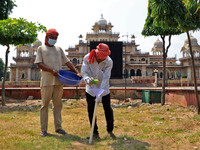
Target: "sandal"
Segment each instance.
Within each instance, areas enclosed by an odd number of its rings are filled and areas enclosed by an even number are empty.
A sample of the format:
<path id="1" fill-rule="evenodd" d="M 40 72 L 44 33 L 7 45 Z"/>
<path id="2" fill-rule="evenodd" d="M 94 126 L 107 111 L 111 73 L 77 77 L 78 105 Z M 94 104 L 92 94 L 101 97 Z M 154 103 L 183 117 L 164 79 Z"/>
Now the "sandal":
<path id="1" fill-rule="evenodd" d="M 41 137 L 43 137 L 47 136 L 47 131 L 41 131 L 40 134 Z"/>
<path id="2" fill-rule="evenodd" d="M 56 129 L 56 133 L 63 134 L 63 135 L 67 133 L 62 129 L 58 129 L 57 131 Z"/>

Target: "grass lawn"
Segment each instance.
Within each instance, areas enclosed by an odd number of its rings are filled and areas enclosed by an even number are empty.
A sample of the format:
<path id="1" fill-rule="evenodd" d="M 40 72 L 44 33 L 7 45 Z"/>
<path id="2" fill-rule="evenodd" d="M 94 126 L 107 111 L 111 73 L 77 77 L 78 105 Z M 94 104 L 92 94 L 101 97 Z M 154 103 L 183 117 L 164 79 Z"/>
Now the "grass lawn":
<path id="1" fill-rule="evenodd" d="M 4 107 L 0 106 L 0 150 L 33 150 L 42 149 L 46 150 L 67 149 L 77 149 L 90 150 L 94 149 L 103 150 L 148 150 L 187 150 L 200 149 L 200 118 L 192 107 L 188 108 L 169 104 L 162 106 L 159 104 L 142 104 L 126 107 L 126 105 L 119 105 L 113 104 L 117 101 L 112 100 L 114 114 L 115 124 L 114 132 L 117 137 L 115 140 L 108 138 L 106 130 L 106 123 L 103 109 L 101 103 L 97 109 L 97 122 L 101 139 L 99 140 L 93 140 L 93 144 L 90 146 L 86 137 L 90 135 L 90 128 L 87 113 L 86 103 L 84 99 L 78 100 L 80 101 L 72 100 L 64 101 L 62 115 L 63 125 L 62 123 L 63 129 L 67 131 L 67 135 L 60 135 L 54 132 L 54 126 L 52 108 L 49 109 L 49 122 L 48 131 L 49 135 L 46 137 L 40 137 L 39 105 L 28 105 L 21 107 L 20 105 L 15 107 L 8 106 Z"/>

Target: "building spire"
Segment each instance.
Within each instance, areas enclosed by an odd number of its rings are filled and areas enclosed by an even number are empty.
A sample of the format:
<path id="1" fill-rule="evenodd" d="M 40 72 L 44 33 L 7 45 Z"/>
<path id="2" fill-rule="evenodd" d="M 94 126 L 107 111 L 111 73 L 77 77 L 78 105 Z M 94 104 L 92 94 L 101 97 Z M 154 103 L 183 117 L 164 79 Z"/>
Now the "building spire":
<path id="1" fill-rule="evenodd" d="M 103 14 L 101 12 L 101 19 L 103 19 Z"/>

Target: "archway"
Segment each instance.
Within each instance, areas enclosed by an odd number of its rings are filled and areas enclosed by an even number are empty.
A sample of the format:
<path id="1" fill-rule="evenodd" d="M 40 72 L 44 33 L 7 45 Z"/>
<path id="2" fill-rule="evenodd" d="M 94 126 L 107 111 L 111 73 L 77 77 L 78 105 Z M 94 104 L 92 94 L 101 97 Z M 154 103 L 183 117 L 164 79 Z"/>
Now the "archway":
<path id="1" fill-rule="evenodd" d="M 124 71 L 124 78 L 128 78 L 128 70 L 126 68 Z"/>
<path id="2" fill-rule="evenodd" d="M 139 68 L 136 73 L 136 76 L 142 76 L 141 70 Z"/>
<path id="3" fill-rule="evenodd" d="M 160 72 L 160 78 L 162 78 L 163 74 L 164 73 Z"/>
<path id="4" fill-rule="evenodd" d="M 135 76 L 135 70 L 133 69 L 131 69 L 130 74 L 130 76 Z"/>
<path id="5" fill-rule="evenodd" d="M 76 58 L 73 58 L 72 62 L 74 66 L 76 66 L 78 62 Z"/>

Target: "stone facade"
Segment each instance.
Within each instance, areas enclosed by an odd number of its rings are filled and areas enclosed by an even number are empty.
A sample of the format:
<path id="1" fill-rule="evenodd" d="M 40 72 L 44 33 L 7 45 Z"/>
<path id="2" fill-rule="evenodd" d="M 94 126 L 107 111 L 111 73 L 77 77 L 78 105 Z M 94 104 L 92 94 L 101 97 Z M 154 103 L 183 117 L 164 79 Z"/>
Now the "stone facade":
<path id="1" fill-rule="evenodd" d="M 157 75 L 158 79 L 162 79 L 163 73 L 162 43 L 158 38 L 155 42 L 153 47 L 151 51 L 152 55 L 148 52 L 143 52 L 137 48 L 139 45 L 135 43 L 135 37 L 133 34 L 130 41 L 123 42 L 123 78 L 140 79 L 154 79 L 155 72 L 159 73 Z M 119 41 L 120 34 L 112 31 L 113 25 L 105 20 L 102 15 L 99 21 L 95 22 L 92 28 L 92 32 L 86 33 L 86 37 L 84 41 L 82 35 L 79 36 L 79 43 L 74 46 L 69 48 L 65 50 L 68 54 L 67 56 L 78 70 L 80 71 L 84 56 L 90 51 L 90 42 L 93 41 L 109 42 L 113 42 Z M 36 41 L 33 45 L 22 45 L 16 47 L 17 52 L 16 54 L 17 56 L 13 58 L 16 63 L 10 65 L 10 81 L 29 81 L 40 80 L 40 71 L 34 63 L 38 45 L 39 47 L 42 43 L 40 41 Z M 166 72 L 167 79 L 180 79 L 182 75 L 187 75 L 188 79 L 191 80 L 193 79 L 193 74 L 191 62 L 191 58 L 189 52 L 188 40 L 186 38 L 184 45 L 181 50 L 183 57 L 179 59 L 180 64 L 175 63 L 177 62 L 176 57 L 167 58 L 166 63 Z M 200 79 L 200 47 L 197 42 L 197 39 L 190 35 L 194 54 L 196 70 L 196 75 L 197 79 Z"/>
<path id="2" fill-rule="evenodd" d="M 124 78 L 131 78 L 144 79 L 144 78 L 148 79 L 152 79 L 155 75 L 155 71 L 158 72 L 158 78 L 162 78 L 163 74 L 163 61 L 162 52 L 163 50 L 162 43 L 158 38 L 155 42 L 153 47 L 151 51 L 152 55 L 148 52 L 143 52 L 137 48 L 139 45 L 135 43 L 135 37 L 133 34 L 130 41 L 123 42 L 123 68 Z M 109 41 L 119 41 L 119 33 L 112 32 L 113 25 L 109 21 L 109 23 L 101 16 L 100 20 L 93 25 L 92 28 L 93 32 L 86 33 L 86 42 L 84 42 L 82 34 L 79 37 L 79 43 L 75 47 L 71 47 L 65 50 L 68 54 L 68 57 L 72 62 L 80 71 L 83 60 L 84 55 L 88 53 L 90 45 L 89 45 L 91 41 L 102 41 L 100 42 Z M 178 60 L 182 63 L 177 64 L 178 59 L 177 61 L 176 57 L 168 57 L 166 61 L 166 68 L 167 74 L 166 72 L 167 79 L 180 79 L 182 75 L 187 75 L 190 80 L 193 78 L 191 65 L 189 65 L 191 58 L 189 55 L 188 43 L 186 39 L 184 46 L 181 51 L 183 53 L 183 57 Z M 197 72 L 197 78 L 200 79 L 200 65 L 199 46 L 196 39 L 191 36 L 192 43 L 195 59 L 196 68 Z"/>
<path id="3" fill-rule="evenodd" d="M 37 51 L 37 48 L 41 45 L 42 45 L 41 41 L 37 40 L 36 42 L 32 44 L 20 45 L 16 47 L 16 57 L 13 57 L 13 60 L 17 63 L 12 64 L 12 62 L 9 67 L 10 69 L 10 81 L 36 81 L 40 80 L 40 69 L 34 63 Z"/>

